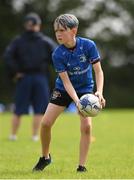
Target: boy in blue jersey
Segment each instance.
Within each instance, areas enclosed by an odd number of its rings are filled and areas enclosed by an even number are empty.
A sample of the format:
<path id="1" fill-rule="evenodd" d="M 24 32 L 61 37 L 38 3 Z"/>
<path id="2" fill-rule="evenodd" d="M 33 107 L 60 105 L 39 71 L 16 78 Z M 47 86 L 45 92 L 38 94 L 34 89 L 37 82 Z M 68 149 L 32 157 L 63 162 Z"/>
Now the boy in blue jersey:
<path id="1" fill-rule="evenodd" d="M 92 75 L 92 66 L 95 73 L 96 86 L 97 90 L 95 93 L 96 97 L 97 95 L 103 107 L 105 106 L 105 100 L 103 97 L 103 87 L 104 79 L 103 72 L 101 67 L 100 58 L 97 48 L 94 42 L 86 38 L 76 37 L 79 22 L 77 18 L 73 15 L 69 14 L 64 14 L 57 17 L 54 23 L 54 28 L 57 40 L 60 44 L 57 48 L 53 53 L 53 63 L 57 73 L 59 74 L 56 80 L 55 87 L 52 94 L 51 99 L 41 123 L 41 134 L 42 152 L 42 156 L 37 163 L 33 169 L 35 171 L 40 171 L 44 169 L 48 165 L 51 163 L 51 158 L 49 149 L 51 138 L 51 129 L 56 119 L 72 101 L 74 101 L 79 111 L 79 98 L 83 95 L 87 93 L 93 93 L 94 82 Z M 90 144 L 91 140 L 91 125 L 92 125 L 90 117 L 83 117 L 79 112 L 80 120 L 80 125 L 81 135 L 80 144 L 79 163 L 77 169 L 78 172 L 85 172 L 86 170 L 85 165 Z"/>

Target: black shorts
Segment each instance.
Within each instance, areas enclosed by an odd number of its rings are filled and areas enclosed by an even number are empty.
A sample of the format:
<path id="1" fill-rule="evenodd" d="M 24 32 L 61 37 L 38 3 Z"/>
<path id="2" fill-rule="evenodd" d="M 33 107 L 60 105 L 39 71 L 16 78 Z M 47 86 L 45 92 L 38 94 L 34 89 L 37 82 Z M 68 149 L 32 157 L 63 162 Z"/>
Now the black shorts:
<path id="1" fill-rule="evenodd" d="M 58 89 L 54 89 L 51 95 L 50 102 L 51 103 L 61 106 L 63 106 L 68 107 L 73 100 L 71 98 L 66 91 L 62 91 Z M 79 98 L 85 94 L 91 93 L 93 92 L 86 92 L 84 93 L 77 93 L 77 94 Z"/>

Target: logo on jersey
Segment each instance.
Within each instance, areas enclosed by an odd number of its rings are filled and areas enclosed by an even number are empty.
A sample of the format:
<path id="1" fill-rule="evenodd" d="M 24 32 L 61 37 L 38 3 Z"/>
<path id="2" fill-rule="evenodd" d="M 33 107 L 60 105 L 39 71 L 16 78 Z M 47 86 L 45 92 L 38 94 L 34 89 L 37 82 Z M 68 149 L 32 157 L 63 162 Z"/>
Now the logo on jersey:
<path id="1" fill-rule="evenodd" d="M 68 71 L 68 74 L 71 75 L 79 75 L 87 73 L 87 72 L 90 68 L 90 64 L 88 67 L 83 70 L 82 71 L 80 67 L 75 67 L 73 68 L 74 72 L 70 71 Z"/>
<path id="2" fill-rule="evenodd" d="M 75 71 L 79 71 L 81 69 L 78 65 L 77 67 L 74 67 L 73 70 Z"/>
<path id="3" fill-rule="evenodd" d="M 86 62 L 87 60 L 85 55 L 84 54 L 80 54 L 82 55 L 79 55 L 80 62 Z"/>

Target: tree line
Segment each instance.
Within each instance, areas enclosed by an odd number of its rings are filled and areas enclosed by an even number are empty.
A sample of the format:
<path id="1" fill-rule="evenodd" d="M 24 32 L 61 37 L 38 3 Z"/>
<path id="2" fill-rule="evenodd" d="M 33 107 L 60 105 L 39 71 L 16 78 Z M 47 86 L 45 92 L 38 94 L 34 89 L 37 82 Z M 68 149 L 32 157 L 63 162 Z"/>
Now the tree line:
<path id="1" fill-rule="evenodd" d="M 43 32 L 48 35 L 55 39 L 53 28 L 53 21 L 59 14 L 66 13 L 71 13 L 75 14 L 78 18 L 80 22 L 79 31 L 77 35 L 87 37 L 94 40 L 99 48 L 100 53 L 102 58 L 102 65 L 105 75 L 105 82 L 104 95 L 107 101 L 107 107 L 113 108 L 120 107 L 129 107 L 134 108 L 134 98 L 133 94 L 134 90 L 134 80 L 133 76 L 134 66 L 134 28 L 133 24 L 134 14 L 133 8 L 134 8 L 134 0 L 109 0 L 107 1 L 103 0 L 99 1 L 95 0 L 50 0 L 29 0 L 25 1 L 9 0 L 1 0 L 0 3 L 0 59 L 0 103 L 4 103 L 6 104 L 12 102 L 13 98 L 14 84 L 7 75 L 3 57 L 3 53 L 6 47 L 9 43 L 15 36 L 23 31 L 23 19 L 25 15 L 29 12 L 37 12 L 41 17 L 43 22 L 42 29 Z M 55 76 L 53 68 L 50 69 L 52 76 L 50 85 L 52 88 Z"/>

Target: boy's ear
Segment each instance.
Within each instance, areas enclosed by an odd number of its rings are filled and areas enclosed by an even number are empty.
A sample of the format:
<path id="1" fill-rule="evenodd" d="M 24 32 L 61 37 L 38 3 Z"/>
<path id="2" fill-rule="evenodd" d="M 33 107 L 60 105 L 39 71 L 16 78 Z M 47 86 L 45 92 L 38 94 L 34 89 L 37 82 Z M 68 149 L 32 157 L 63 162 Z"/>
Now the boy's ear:
<path id="1" fill-rule="evenodd" d="M 73 35 L 74 33 L 76 36 L 78 29 L 79 28 L 72 28 Z"/>

